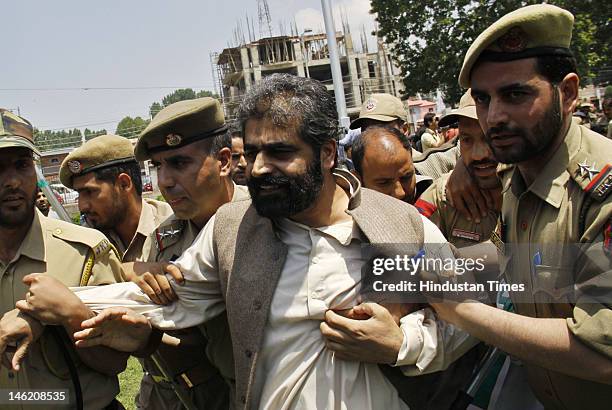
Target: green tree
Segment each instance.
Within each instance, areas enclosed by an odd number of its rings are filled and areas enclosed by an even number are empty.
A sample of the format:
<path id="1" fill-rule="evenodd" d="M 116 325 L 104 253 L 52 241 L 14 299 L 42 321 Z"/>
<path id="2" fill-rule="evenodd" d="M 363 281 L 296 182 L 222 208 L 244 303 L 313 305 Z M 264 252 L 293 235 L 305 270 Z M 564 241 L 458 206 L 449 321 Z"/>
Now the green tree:
<path id="1" fill-rule="evenodd" d="M 107 134 L 107 130 L 106 129 L 96 130 L 90 130 L 86 128 L 83 133 L 85 140 L 89 140 L 94 138 L 98 136 Z"/>
<path id="2" fill-rule="evenodd" d="M 140 133 L 148 124 L 150 120 L 145 120 L 139 116 L 133 118 L 129 116 L 126 116 L 119 122 L 116 129 L 115 134 L 128 138 L 136 138 Z"/>
<path id="3" fill-rule="evenodd" d="M 219 98 L 218 95 L 206 90 L 202 90 L 197 92 L 190 88 L 183 89 L 178 89 L 171 93 L 163 97 L 161 104 L 159 102 L 155 102 L 150 106 L 149 111 L 151 118 L 155 116 L 161 109 L 169 105 L 180 101 L 198 98 L 207 97 Z"/>
<path id="4" fill-rule="evenodd" d="M 34 141 L 37 147 L 42 151 L 48 151 L 58 149 L 80 146 L 82 135 L 80 129 L 64 130 L 58 130 L 54 131 L 50 130 L 39 130 L 35 128 L 34 131 Z"/>
<path id="5" fill-rule="evenodd" d="M 439 87 L 451 102 L 458 101 L 463 91 L 456 82 L 466 52 L 473 40 L 488 26 L 503 15 L 524 5 L 540 3 L 540 1 L 499 0 L 495 1 L 455 0 L 424 0 L 417 2 L 401 0 L 371 0 L 371 12 L 376 13 L 379 26 L 379 33 L 391 47 L 394 60 L 401 70 L 407 95 L 413 95 L 418 92 L 432 92 Z M 567 9 L 574 14 L 576 19 L 571 47 L 577 59 L 580 74 L 584 82 L 595 77 L 600 70 L 611 60 L 612 16 L 610 3 L 585 0 L 552 0 L 548 2 Z"/>
<path id="6" fill-rule="evenodd" d="M 149 110 L 150 118 L 152 118 L 163 108 L 161 104 L 159 102 L 155 102 L 150 106 Z"/>

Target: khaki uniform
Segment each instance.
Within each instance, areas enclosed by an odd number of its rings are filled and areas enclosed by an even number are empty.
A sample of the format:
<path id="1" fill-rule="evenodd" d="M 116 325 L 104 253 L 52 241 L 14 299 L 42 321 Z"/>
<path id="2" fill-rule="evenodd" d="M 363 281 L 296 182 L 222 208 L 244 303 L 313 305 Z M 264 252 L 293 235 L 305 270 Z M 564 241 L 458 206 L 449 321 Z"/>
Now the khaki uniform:
<path id="1" fill-rule="evenodd" d="M 100 232 L 46 217 L 36 210 L 32 224 L 17 253 L 11 262 L 7 264 L 0 262 L 0 313 L 3 314 L 14 309 L 17 300 L 24 299 L 28 288 L 22 281 L 23 277 L 32 273 L 45 273 L 58 279 L 67 286 L 101 285 L 121 281 L 120 262 L 108 240 Z M 34 343 L 19 372 L 8 371 L 5 367 L 0 368 L 0 388 L 7 389 L 68 389 L 71 405 L 63 408 L 75 408 L 74 387 L 60 348 L 48 328 L 38 341 Z M 117 377 L 104 375 L 88 367 L 80 362 L 72 344 L 66 343 L 77 367 L 84 400 L 84 409 L 100 409 L 111 403 L 119 391 Z M 45 405 L 44 408 L 62 408 Z M 36 410 L 42 406 L 31 406 Z"/>
<path id="2" fill-rule="evenodd" d="M 612 312 L 609 294 L 612 287 L 612 197 L 612 167 L 609 162 L 612 149 L 612 142 L 585 128 L 572 123 L 565 140 L 531 186 L 527 187 L 515 166 L 508 166 L 500 170 L 503 188 L 503 203 L 500 222 L 494 236 L 500 251 L 501 269 L 509 283 L 525 284 L 528 292 L 512 296 L 516 312 L 522 315 L 541 318 L 566 318 L 569 329 L 583 343 L 612 361 Z M 527 364 L 528 377 L 535 394 L 546 408 L 573 409 L 595 409 L 610 408 L 612 386 L 575 378 Z M 596 300 L 578 295 L 576 300 L 571 296 L 575 283 L 578 289 L 584 288 L 588 280 L 599 291 L 607 291 L 609 296 Z M 533 295 L 526 301 L 524 294 Z"/>
<path id="3" fill-rule="evenodd" d="M 118 234 L 113 230 L 104 233 L 117 249 L 122 258 L 122 262 L 131 262 L 143 259 L 143 246 L 147 237 L 165 220 L 172 215 L 172 208 L 166 202 L 149 199 L 142 199 L 142 208 L 136 232 L 130 243 L 126 247 L 121 240 Z"/>
<path id="4" fill-rule="evenodd" d="M 168 369 L 177 376 L 175 380 L 188 392 L 191 399 L 197 408 L 216 409 L 228 409 L 233 398 L 234 384 L 234 364 L 231 340 L 226 315 L 222 314 L 202 325 L 182 330 L 166 332 L 172 336 L 181 339 L 181 347 L 177 348 L 161 345 L 157 352 L 166 363 L 171 364 Z M 157 228 L 146 240 L 143 249 L 143 258 L 147 261 L 173 261 L 192 245 L 200 230 L 191 221 L 181 220 L 172 215 Z M 138 408 L 155 409 L 183 409 L 182 403 L 177 399 L 170 383 L 164 380 L 151 359 L 145 359 L 143 365 L 146 372 L 142 380 L 140 390 L 136 400 Z M 231 202 L 249 199 L 247 187 L 234 185 L 234 194 Z"/>
<path id="5" fill-rule="evenodd" d="M 476 244 L 488 240 L 496 227 L 498 216 L 496 212 L 490 211 L 485 218 L 483 218 L 479 224 L 473 221 L 468 221 L 456 208 L 452 207 L 446 197 L 446 187 L 450 173 L 447 173 L 433 182 L 433 183 L 420 197 L 415 204 L 420 213 L 430 219 L 442 232 L 449 242 L 459 248 Z"/>
<path id="6" fill-rule="evenodd" d="M 427 128 L 421 137 L 422 148 L 423 152 L 435 148 L 439 146 L 441 142 L 443 137 L 436 131 L 432 131 L 431 129 Z"/>

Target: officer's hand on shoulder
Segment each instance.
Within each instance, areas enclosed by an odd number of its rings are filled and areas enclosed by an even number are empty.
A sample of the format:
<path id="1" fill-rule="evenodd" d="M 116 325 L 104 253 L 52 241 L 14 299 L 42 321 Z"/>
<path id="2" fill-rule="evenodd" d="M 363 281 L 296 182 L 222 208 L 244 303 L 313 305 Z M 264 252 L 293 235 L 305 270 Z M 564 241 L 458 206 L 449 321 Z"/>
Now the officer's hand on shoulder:
<path id="1" fill-rule="evenodd" d="M 491 198 L 483 193 L 471 176 L 462 160 L 458 160 L 448 180 L 446 187 L 446 196 L 452 206 L 455 208 L 469 220 L 473 220 L 478 224 L 482 218 L 487 216 L 488 211 L 493 208 L 494 205 Z"/>

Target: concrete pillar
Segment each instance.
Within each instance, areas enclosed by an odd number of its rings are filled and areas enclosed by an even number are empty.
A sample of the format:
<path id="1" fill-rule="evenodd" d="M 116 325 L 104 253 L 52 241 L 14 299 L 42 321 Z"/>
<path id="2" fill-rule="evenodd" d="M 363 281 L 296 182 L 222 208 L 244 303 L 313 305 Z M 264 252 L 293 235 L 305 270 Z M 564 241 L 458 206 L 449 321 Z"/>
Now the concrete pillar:
<path id="1" fill-rule="evenodd" d="M 258 47 L 257 45 L 252 45 L 250 46 L 251 58 L 253 66 L 254 79 L 256 83 L 260 81 L 261 79 L 261 70 L 259 54 Z"/>
<path id="2" fill-rule="evenodd" d="M 248 49 L 243 45 L 240 49 L 241 60 L 242 64 L 242 74 L 244 79 L 246 91 L 251 88 L 251 78 L 250 74 L 252 71 L 250 67 L 250 62 L 248 54 Z"/>
<path id="3" fill-rule="evenodd" d="M 297 75 L 300 77 L 306 77 L 305 68 L 304 64 L 305 64 L 302 46 L 302 44 L 299 40 L 292 43 L 293 47 L 293 50 L 295 58 L 294 63 L 297 69 Z"/>

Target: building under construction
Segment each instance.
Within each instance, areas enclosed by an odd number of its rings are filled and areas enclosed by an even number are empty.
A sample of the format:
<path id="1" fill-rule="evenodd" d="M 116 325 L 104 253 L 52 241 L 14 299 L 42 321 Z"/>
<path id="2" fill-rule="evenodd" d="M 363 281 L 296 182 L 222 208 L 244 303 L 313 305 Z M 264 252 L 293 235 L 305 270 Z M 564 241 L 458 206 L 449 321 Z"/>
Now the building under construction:
<path id="1" fill-rule="evenodd" d="M 327 85 L 329 92 L 333 95 L 333 85 L 326 34 L 304 34 L 300 36 L 281 36 L 262 38 L 252 42 L 225 49 L 221 52 L 211 54 L 215 90 L 222 98 L 227 118 L 234 118 L 236 109 L 241 100 L 243 94 L 263 77 L 275 73 L 286 73 L 316 79 Z M 398 69 L 393 66 L 386 48 L 379 38 L 376 52 L 368 52 L 366 45 L 364 52 L 355 52 L 351 33 L 336 32 L 337 43 L 348 113 L 351 117 L 357 114 L 364 98 L 371 93 L 378 92 L 390 93 L 399 97 L 402 89 L 402 84 Z"/>

